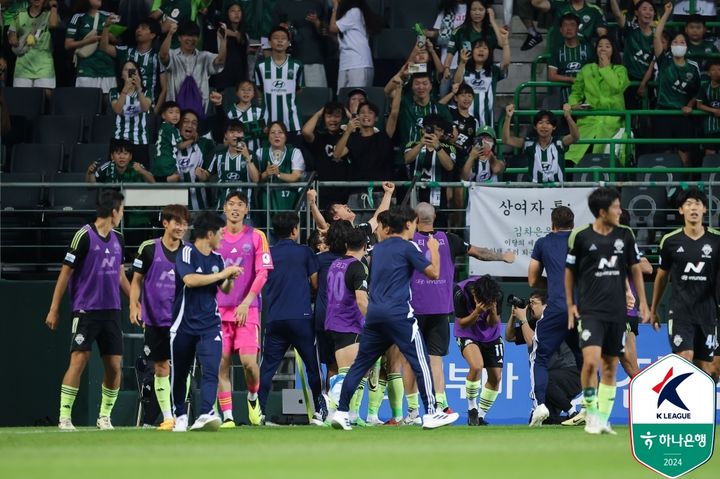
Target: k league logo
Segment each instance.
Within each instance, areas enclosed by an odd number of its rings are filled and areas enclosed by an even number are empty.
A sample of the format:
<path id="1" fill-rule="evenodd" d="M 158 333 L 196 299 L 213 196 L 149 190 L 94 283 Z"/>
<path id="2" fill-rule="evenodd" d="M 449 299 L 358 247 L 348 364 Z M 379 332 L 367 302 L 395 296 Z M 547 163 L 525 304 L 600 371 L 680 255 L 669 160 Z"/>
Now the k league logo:
<path id="1" fill-rule="evenodd" d="M 687 473 L 708 461 L 712 454 L 714 443 L 716 404 L 716 394 L 714 381 L 706 373 L 690 362 L 679 356 L 672 354 L 662 358 L 639 373 L 630 383 L 629 408 L 632 452 L 637 461 L 667 478 L 675 478 Z"/>

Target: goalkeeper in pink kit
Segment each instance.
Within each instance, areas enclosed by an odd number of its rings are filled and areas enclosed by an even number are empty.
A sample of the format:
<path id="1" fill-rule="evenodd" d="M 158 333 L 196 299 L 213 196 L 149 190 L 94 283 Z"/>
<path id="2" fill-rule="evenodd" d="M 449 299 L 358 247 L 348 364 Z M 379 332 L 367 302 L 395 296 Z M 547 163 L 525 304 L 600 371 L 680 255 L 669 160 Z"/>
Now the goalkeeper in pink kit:
<path id="1" fill-rule="evenodd" d="M 233 289 L 227 294 L 218 291 L 217 300 L 222 323 L 222 333 L 223 347 L 219 373 L 218 400 L 223 417 L 222 428 L 235 427 L 232 403 L 232 389 L 230 379 L 230 370 L 233 352 L 237 351 L 240 357 L 248 390 L 248 415 L 251 425 L 260 425 L 261 411 L 258 402 L 259 377 L 258 354 L 260 350 L 260 293 L 267 279 L 268 271 L 274 269 L 268 243 L 264 232 L 242 223 L 249 210 L 247 196 L 242 192 L 236 191 L 227 195 L 224 205 L 224 212 L 227 220 L 219 250 L 226 267 L 232 265 L 241 267 L 242 271 L 235 281 Z"/>

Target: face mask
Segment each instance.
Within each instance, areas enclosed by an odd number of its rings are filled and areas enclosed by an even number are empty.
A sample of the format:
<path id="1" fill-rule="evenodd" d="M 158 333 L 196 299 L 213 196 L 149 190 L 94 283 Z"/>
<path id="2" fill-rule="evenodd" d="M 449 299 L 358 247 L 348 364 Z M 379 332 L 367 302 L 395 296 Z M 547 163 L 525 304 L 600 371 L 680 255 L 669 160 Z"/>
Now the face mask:
<path id="1" fill-rule="evenodd" d="M 682 45 L 672 45 L 671 48 L 672 56 L 676 58 L 682 58 L 686 55 L 687 47 Z"/>

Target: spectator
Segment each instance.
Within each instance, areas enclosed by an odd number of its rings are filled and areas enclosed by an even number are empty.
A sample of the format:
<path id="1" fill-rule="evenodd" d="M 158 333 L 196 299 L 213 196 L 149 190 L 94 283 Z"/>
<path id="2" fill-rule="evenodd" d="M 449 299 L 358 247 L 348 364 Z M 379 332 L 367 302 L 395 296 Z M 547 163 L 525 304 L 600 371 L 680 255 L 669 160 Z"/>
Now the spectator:
<path id="1" fill-rule="evenodd" d="M 432 99 L 432 81 L 428 73 L 417 73 L 410 76 L 410 92 L 404 93 L 401 99 L 398 121 L 398 142 L 403 145 L 413 141 L 417 141 L 422 135 L 422 124 L 423 118 L 432 113 L 437 113 L 447 121 L 452 123 L 452 118 L 448 110 L 446 105 L 440 104 Z"/>
<path id="2" fill-rule="evenodd" d="M 624 92 L 629 84 L 627 69 L 621 63 L 620 55 L 609 37 L 604 36 L 598 40 L 595 55 L 597 61 L 584 66 L 577 76 L 568 101 L 573 109 L 582 110 L 594 109 L 599 110 L 625 110 Z M 577 124 L 581 137 L 585 139 L 612 138 L 619 134 L 624 137 L 628 132 L 624 132 L 624 119 L 620 117 L 608 116 L 584 116 L 578 120 Z M 576 164 L 581 160 L 591 145 L 577 144 L 570 147 L 564 158 Z M 623 165 L 627 157 L 625 148 L 619 148 L 620 145 L 610 145 L 620 153 L 619 158 Z M 592 153 L 604 153 L 608 145 L 604 144 L 592 145 Z"/>
<path id="3" fill-rule="evenodd" d="M 218 183 L 238 182 L 251 183 L 257 183 L 261 177 L 256 165 L 253 161 L 252 152 L 248 149 L 245 134 L 244 126 L 238 119 L 232 119 L 227 122 L 224 135 L 225 148 L 214 154 L 209 170 L 210 173 L 216 175 Z M 218 199 L 218 208 L 222 207 L 228 194 L 238 189 L 236 186 L 219 192 Z M 249 186 L 243 193 L 247 196 L 249 202 L 246 206 L 251 207 L 253 200 L 252 190 Z"/>
<path id="4" fill-rule="evenodd" d="M 561 44 L 562 38 L 559 32 L 559 20 L 569 13 L 574 14 L 580 21 L 578 28 L 578 32 L 587 42 L 591 43 L 597 38 L 607 34 L 607 23 L 604 15 L 600 7 L 596 5 L 590 5 L 584 0 L 568 0 L 567 2 L 554 0 L 531 0 L 532 5 L 539 11 L 544 13 L 548 12 L 555 20 L 555 22 L 549 33 L 549 43 L 548 45 L 550 53 L 554 50 L 555 46 Z"/>
<path id="5" fill-rule="evenodd" d="M 585 39 L 578 36 L 579 18 L 573 13 L 567 13 L 559 20 L 559 31 L 564 42 L 552 51 L 548 66 L 547 75 L 548 81 L 573 83 L 581 68 L 594 60 L 595 56 L 591 45 Z M 559 90 L 561 103 L 566 103 L 570 92 L 570 87 L 564 87 Z"/>
<path id="6" fill-rule="evenodd" d="M 56 0 L 30 0 L 27 10 L 17 12 L 8 30 L 8 43 L 17 57 L 14 73 L 13 87 L 32 87 L 45 88 L 46 96 L 50 97 L 52 92 L 56 85 L 55 72 L 52 54 L 52 44 L 50 30 L 58 27 L 59 19 Z"/>
<path id="7" fill-rule="evenodd" d="M 70 21 L 66 32 L 65 45 L 66 50 L 75 50 L 76 70 L 76 76 L 75 87 L 82 87 L 101 88 L 104 94 L 108 94 L 111 88 L 116 87 L 115 68 L 113 60 L 109 55 L 98 48 L 103 27 L 109 16 L 115 14 L 110 14 L 100 11 L 101 0 L 76 0 L 73 10 L 74 14 Z"/>
<path id="8" fill-rule="evenodd" d="M 685 26 L 685 30 L 688 40 L 688 49 L 686 55 L 687 59 L 697 62 L 701 72 L 706 71 L 706 63 L 708 56 L 716 54 L 720 52 L 713 42 L 705 38 L 707 31 L 705 24 L 705 17 L 695 14 L 689 17 Z"/>
<path id="9" fill-rule="evenodd" d="M 199 12 L 205 13 L 207 10 L 202 0 L 154 0 L 150 9 L 150 16 L 161 23 L 162 32 L 171 37 L 171 48 L 178 48 L 180 44 L 179 39 L 179 32 L 176 36 L 176 29 L 178 25 L 189 23 L 193 23 L 197 24 L 197 16 Z"/>
<path id="10" fill-rule="evenodd" d="M 451 123 L 447 122 L 437 114 L 429 114 L 423 121 L 424 130 L 421 140 L 406 144 L 404 151 L 404 160 L 408 168 L 408 177 L 419 176 L 419 184 L 427 184 L 433 182 L 447 181 L 451 176 L 450 172 L 455 168 L 456 156 L 456 151 L 453 145 L 446 143 L 446 134 L 452 130 Z M 423 187 L 417 190 L 418 201 L 426 202 L 436 207 L 447 208 L 447 195 L 445 189 L 438 187 Z"/>
<path id="11" fill-rule="evenodd" d="M 467 181 L 480 182 L 497 181 L 497 175 L 502 173 L 505 169 L 505 165 L 504 161 L 497 159 L 494 152 L 495 151 L 496 137 L 495 132 L 491 127 L 485 126 L 478 132 L 467 159 L 462 167 L 462 180 Z"/>
<path id="12" fill-rule="evenodd" d="M 374 13 L 365 0 L 332 0 L 333 7 L 328 30 L 339 35 L 339 56 L 338 91 L 344 87 L 365 87 L 373 85 L 374 66 L 368 38 L 380 32 L 383 26 L 383 19 Z"/>
<path id="13" fill-rule="evenodd" d="M 437 94 L 441 94 L 441 82 L 445 68 L 437 54 L 431 41 L 427 38 L 424 44 L 416 43 L 413 48 L 407 61 L 396 76 L 401 78 L 403 82 L 407 82 L 411 73 L 428 73 L 432 81 L 433 92 Z M 386 93 L 392 90 L 395 77 L 385 86 Z M 405 86 L 409 88 L 407 84 Z"/>
<path id="14" fill-rule="evenodd" d="M 119 88 L 112 88 L 109 94 L 111 107 L 115 115 L 115 123 L 114 140 L 128 140 L 133 146 L 133 159 L 147 168 L 149 165 L 149 159 L 148 146 L 149 142 L 148 125 L 148 117 L 147 113 L 151 107 L 151 101 L 144 93 L 145 87 L 140 74 L 140 67 L 134 60 L 128 60 L 123 65 L 118 82 Z"/>
<path id="15" fill-rule="evenodd" d="M 561 138 L 556 136 L 557 120 L 552 112 L 541 110 L 533 118 L 534 131 L 538 135 L 534 137 L 527 136 L 524 140 L 511 135 L 510 126 L 514 110 L 514 105 L 510 104 L 506 106 L 506 117 L 503 126 L 503 143 L 514 148 L 524 148 L 522 153 L 529 166 L 528 170 L 532 182 L 538 183 L 555 182 L 564 183 L 565 153 L 566 147 L 581 139 L 576 125 L 572 118 L 571 108 L 568 103 L 563 106 L 564 117 L 568 125 L 570 133 Z"/>
<path id="16" fill-rule="evenodd" d="M 340 127 L 344 114 L 344 106 L 337 102 L 329 102 L 309 119 L 303 127 L 302 134 L 305 141 L 310 147 L 312 155 L 312 160 L 308 162 L 308 170 L 317 171 L 319 181 L 346 181 L 348 177 L 349 162 L 348 155 L 338 158 L 334 154 L 335 148 L 343 133 Z M 348 189 L 340 187 L 324 187 L 319 208 L 323 208 L 332 203 L 346 204 L 348 197 Z M 322 118 L 324 128 L 320 128 L 318 124 Z"/>
<path id="17" fill-rule="evenodd" d="M 249 38 L 246 32 L 246 19 L 243 11 L 240 5 L 236 2 L 228 3 L 221 20 L 225 23 L 226 57 L 223 70 L 219 73 L 211 78 L 212 85 L 221 92 L 227 88 L 235 87 L 241 82 L 247 81 L 249 77 L 248 62 Z M 220 32 L 223 31 L 219 29 L 217 43 L 221 44 Z"/>
<path id="18" fill-rule="evenodd" d="M 431 30 L 425 30 L 425 34 L 428 39 L 432 39 L 440 49 L 440 59 L 443 66 L 447 65 L 452 70 L 457 69 L 457 58 L 453 58 L 449 64 L 445 63 L 448 53 L 448 47 L 451 42 L 454 32 L 465 22 L 467 11 L 466 0 L 441 0 L 438 14 Z M 440 95 L 447 94 L 450 89 L 450 82 L 443 82 L 438 90 Z"/>
<path id="19" fill-rule="evenodd" d="M 180 44 L 180 48 L 170 49 L 170 35 L 166 36 L 161 46 L 159 54 L 162 64 L 167 67 L 170 73 L 167 96 L 167 100 L 176 101 L 181 109 L 191 109 L 201 118 L 205 117 L 209 103 L 209 76 L 219 73 L 223 70 L 226 54 L 225 28 L 221 26 L 217 33 L 220 37 L 218 54 L 205 51 L 199 51 L 197 47 L 200 30 L 197 24 L 189 22 L 183 23 L 179 28 L 176 23 L 171 22 L 169 33 L 177 31 Z"/>
<path id="20" fill-rule="evenodd" d="M 368 98 L 367 93 L 364 89 L 360 88 L 354 88 L 347 93 L 347 98 L 345 106 L 345 110 L 346 120 L 350 120 L 352 117 L 358 113 L 359 106 L 363 103 L 368 103 Z"/>
<path id="21" fill-rule="evenodd" d="M 664 12 L 657 25 L 653 44 L 658 66 L 657 87 L 657 109 L 666 110 L 680 110 L 686 115 L 691 114 L 700 86 L 700 75 L 697 63 L 686 59 L 688 41 L 685 33 L 679 32 L 671 36 L 670 52 L 663 49 L 662 40 L 665 25 L 673 9 L 672 3 L 668 2 L 664 8 Z M 678 121 L 678 116 L 664 116 L 658 115 L 654 120 L 654 133 L 657 138 L 684 138 L 695 137 L 692 121 Z M 667 145 L 663 147 L 666 151 L 677 149 L 682 162 L 686 166 L 690 166 L 690 149 L 689 145 Z"/>
<path id="22" fill-rule="evenodd" d="M 177 172 L 177 166 L 176 159 L 178 150 L 188 148 L 195 139 L 191 139 L 183 141 L 178 129 L 181 116 L 181 110 L 177 103 L 173 101 L 166 101 L 159 112 L 163 121 L 160 127 L 154 151 L 154 160 L 152 163 L 152 172 L 156 181 L 161 182 L 179 182 L 180 176 Z"/>
<path id="23" fill-rule="evenodd" d="M 707 112 L 708 116 L 703 121 L 703 133 L 705 138 L 720 138 L 720 60 L 713 59 L 708 62 L 707 71 L 710 80 L 708 84 L 701 87 L 697 100 L 697 107 L 701 110 Z M 718 150 L 718 143 L 712 143 L 705 146 L 705 155 L 717 154 Z"/>
<path id="24" fill-rule="evenodd" d="M 479 40 L 484 40 L 488 47 L 494 50 L 498 45 L 499 29 L 496 23 L 493 9 L 488 7 L 489 3 L 479 0 L 471 0 L 467 6 L 468 13 L 462 26 L 457 29 L 448 45 L 448 53 L 444 62 L 445 69 L 444 74 L 445 79 L 451 79 L 454 75 L 455 70 L 450 68 L 458 51 L 462 49 L 470 50 L 475 43 Z"/>
<path id="25" fill-rule="evenodd" d="M 334 157 L 339 160 L 349 154 L 350 158 L 350 166 L 347 177 L 348 181 L 381 181 L 386 178 L 391 177 L 393 164 L 393 144 L 391 139 L 395 134 L 401 95 L 400 89 L 394 92 L 390 114 L 385 125 L 384 131 L 377 130 L 375 126 L 379 113 L 377 106 L 371 103 L 362 103 L 358 110 L 358 114 L 350 120 L 342 136 L 336 145 L 334 151 Z"/>
<path id="26" fill-rule="evenodd" d="M 293 183 L 299 181 L 305 172 L 305 163 L 303 155 L 299 148 L 287 144 L 288 138 L 288 132 L 284 124 L 279 121 L 274 121 L 269 124 L 268 139 L 269 145 L 261 148 L 255 152 L 255 160 L 260 174 L 257 183 Z M 297 188 L 287 187 L 273 188 L 269 189 L 269 199 L 264 189 L 260 195 L 262 208 L 269 209 L 274 212 L 293 210 L 297 196 Z"/>
<path id="27" fill-rule="evenodd" d="M 131 143 L 125 140 L 120 140 L 113 143 L 110 150 L 110 160 L 101 165 L 96 161 L 90 164 L 86 172 L 85 178 L 88 183 L 155 183 L 154 176 L 139 163 L 134 161 L 132 154 L 133 148 Z"/>
<path id="28" fill-rule="evenodd" d="M 511 59 L 510 48 L 508 40 L 509 32 L 505 29 L 501 29 L 498 33 L 499 42 L 503 53 L 500 65 L 493 64 L 493 50 L 488 42 L 479 39 L 473 44 L 471 50 L 461 50 L 458 66 L 454 79 L 456 83 L 466 83 L 472 87 L 474 94 L 473 103 L 471 108 L 472 114 L 478 121 L 481 126 L 494 126 L 494 99 L 497 92 L 497 82 L 505 78 Z"/>
<path id="29" fill-rule="evenodd" d="M 109 30 L 111 25 L 119 21 L 119 17 L 111 16 L 105 21 L 99 48 L 108 55 L 114 58 L 119 65 L 131 60 L 137 63 L 144 88 L 143 93 L 147 96 L 158 111 L 165 99 L 167 92 L 167 80 L 165 69 L 161 64 L 158 52 L 152 45 L 160 32 L 160 26 L 156 20 L 148 18 L 140 22 L 135 29 L 136 47 L 116 46 L 111 44 Z"/>
<path id="30" fill-rule="evenodd" d="M 255 84 L 264 94 L 264 103 L 266 107 L 266 122 L 282 122 L 287 136 L 286 140 L 298 147 L 301 140 L 299 134 L 302 125 L 298 113 L 296 102 L 296 94 L 304 85 L 304 76 L 302 63 L 290 57 L 287 52 L 290 41 L 290 35 L 287 29 L 280 27 L 275 27 L 270 33 L 269 38 L 271 53 L 265 60 L 257 64 L 255 70 Z"/>
<path id="31" fill-rule="evenodd" d="M 261 147 L 263 137 L 266 133 L 266 121 L 265 123 L 266 112 L 264 107 L 255 105 L 255 85 L 249 80 L 242 80 L 237 86 L 235 91 L 238 102 L 230 107 L 225 111 L 227 119 L 238 119 L 243 125 L 244 135 L 244 140 L 248 146 L 248 150 L 252 152 Z M 217 106 L 222 106 L 222 96 L 220 96 Z M 217 98 L 220 94 L 216 92 L 215 97 Z"/>
<path id="32" fill-rule="evenodd" d="M 213 156 L 214 142 L 207 138 L 198 136 L 199 117 L 191 110 L 184 110 L 181 115 L 179 132 L 184 142 L 191 142 L 186 148 L 178 149 L 176 156 L 176 167 L 180 182 L 187 183 L 205 182 L 210 179 L 209 164 Z M 203 188 L 190 188 L 189 193 L 189 204 L 192 210 L 203 210 L 211 208 L 207 191 Z"/>
<path id="33" fill-rule="evenodd" d="M 457 151 L 459 161 L 463 164 L 473 146 L 475 135 L 480 126 L 478 120 L 471 114 L 470 109 L 473 103 L 474 93 L 472 87 L 465 83 L 455 83 L 452 88 L 451 92 L 439 101 L 440 104 L 447 104 L 454 99 L 454 105 L 450 105 L 448 108 L 452 118 L 453 132 L 454 136 L 453 141 Z"/>
<path id="34" fill-rule="evenodd" d="M 641 82 L 651 66 L 653 57 L 653 25 L 655 18 L 655 7 L 650 0 L 639 0 L 634 5 L 634 18 L 631 22 L 618 5 L 618 0 L 610 0 L 611 9 L 621 29 L 624 42 L 623 62 L 628 72 L 628 77 L 631 82 Z M 625 90 L 625 104 L 628 109 L 640 109 L 642 95 L 637 87 L 631 86 Z"/>

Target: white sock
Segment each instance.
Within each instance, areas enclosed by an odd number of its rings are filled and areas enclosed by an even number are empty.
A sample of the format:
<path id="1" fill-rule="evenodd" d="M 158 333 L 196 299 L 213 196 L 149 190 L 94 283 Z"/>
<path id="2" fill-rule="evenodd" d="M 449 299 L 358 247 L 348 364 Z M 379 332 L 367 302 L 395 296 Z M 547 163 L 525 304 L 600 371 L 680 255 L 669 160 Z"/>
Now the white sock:
<path id="1" fill-rule="evenodd" d="M 171 410 L 167 410 L 169 411 L 162 411 L 164 421 L 171 420 L 174 418 Z"/>
<path id="2" fill-rule="evenodd" d="M 228 411 L 223 411 L 223 420 L 226 421 L 230 420 L 230 421 L 234 420 L 232 412 L 232 410 L 226 410 Z"/>
<path id="3" fill-rule="evenodd" d="M 379 419 L 378 415 L 376 414 L 368 414 L 367 417 L 367 422 L 377 422 Z"/>
<path id="4" fill-rule="evenodd" d="M 258 395 L 257 392 L 251 393 L 252 392 L 248 392 L 247 397 L 248 401 L 253 401 L 257 400 Z"/>
<path id="5" fill-rule="evenodd" d="M 467 399 L 468 405 L 468 410 L 477 409 L 478 409 L 477 398 L 469 398 Z"/>

